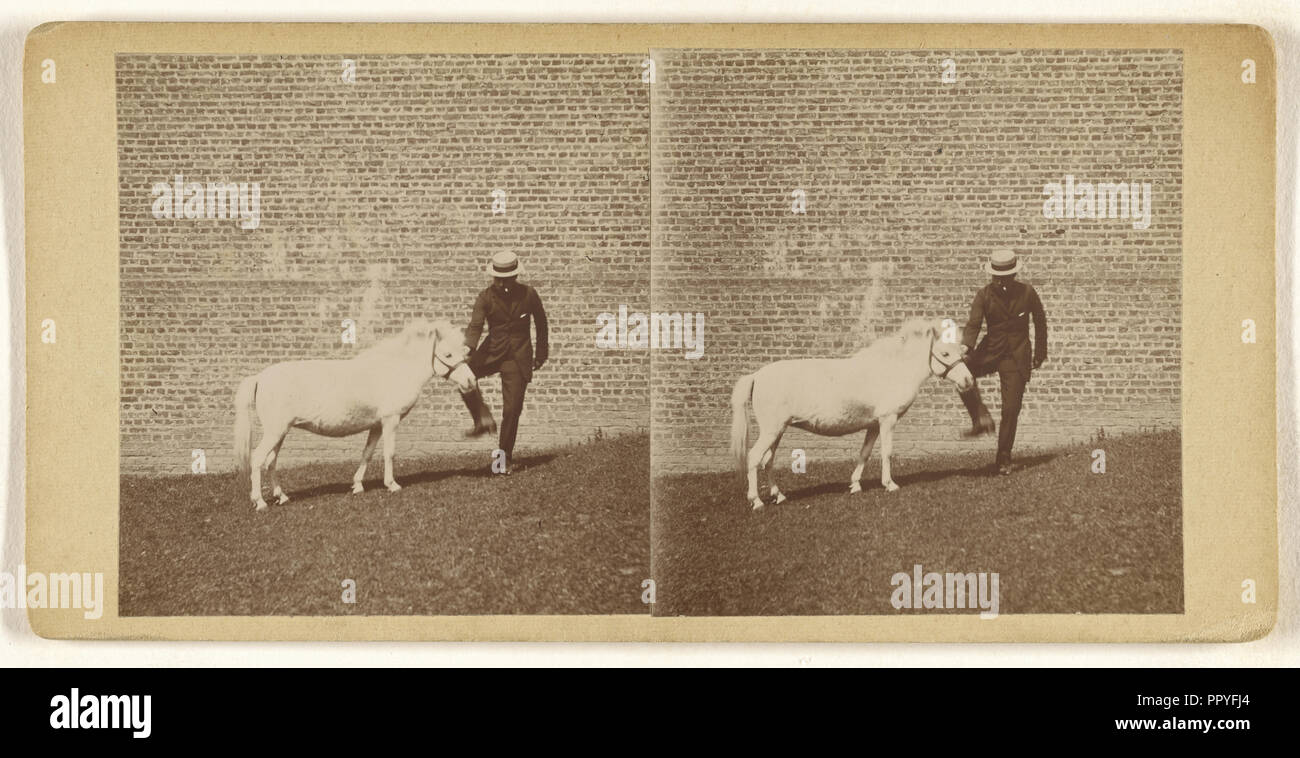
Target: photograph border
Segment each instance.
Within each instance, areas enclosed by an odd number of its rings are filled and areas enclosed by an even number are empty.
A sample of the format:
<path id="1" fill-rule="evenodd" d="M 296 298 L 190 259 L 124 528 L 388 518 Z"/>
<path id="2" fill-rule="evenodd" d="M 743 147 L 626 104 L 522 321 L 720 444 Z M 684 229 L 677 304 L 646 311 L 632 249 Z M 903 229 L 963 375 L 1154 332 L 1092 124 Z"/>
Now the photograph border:
<path id="1" fill-rule="evenodd" d="M 26 570 L 103 572 L 107 589 L 103 618 L 88 621 L 79 609 L 28 611 L 33 630 L 42 637 L 88 639 L 662 641 L 1246 641 L 1266 636 L 1276 620 L 1278 581 L 1276 428 L 1275 207 L 1275 52 L 1267 31 L 1248 25 L 982 25 L 745 24 L 733 25 L 380 24 L 167 24 L 78 22 L 43 24 L 28 35 L 23 66 L 27 341 Z M 678 618 L 642 616 L 207 617 L 125 618 L 117 616 L 119 383 L 118 188 L 114 68 L 117 53 L 200 54 L 313 54 L 586 52 L 646 53 L 656 48 L 740 48 L 1113 49 L 1156 47 L 1183 50 L 1183 331 L 1182 414 L 1185 613 L 1176 615 L 1007 615 L 983 621 L 977 615 Z M 58 323 L 58 343 L 43 345 L 39 332 L 44 318 Z M 41 84 L 41 63 L 48 58 L 58 62 L 57 83 Z M 1243 344 L 1242 320 L 1254 319 L 1259 342 Z M 1254 579 L 1256 603 L 1241 602 L 1241 581 Z M 1256 84 L 1240 80 L 1245 58 L 1256 62 Z"/>

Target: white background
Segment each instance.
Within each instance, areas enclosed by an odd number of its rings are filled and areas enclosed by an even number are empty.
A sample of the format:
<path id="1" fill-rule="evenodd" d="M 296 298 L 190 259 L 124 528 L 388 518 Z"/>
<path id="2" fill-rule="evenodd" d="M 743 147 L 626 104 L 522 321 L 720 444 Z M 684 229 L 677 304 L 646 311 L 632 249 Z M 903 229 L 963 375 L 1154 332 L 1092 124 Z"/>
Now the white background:
<path id="1" fill-rule="evenodd" d="M 11 431 L 0 440 L 4 487 L 0 570 L 16 575 L 23 544 L 24 251 L 23 240 L 21 68 L 24 39 L 30 29 L 47 21 L 165 21 L 750 22 L 861 22 L 1252 23 L 1268 29 L 1276 43 L 1278 70 L 1278 312 L 1280 608 L 1277 626 L 1266 639 L 1248 644 L 1046 645 L 826 644 L 755 645 L 424 643 L 171 643 L 46 641 L 30 633 L 23 610 L 0 610 L 0 666 L 195 665 L 415 666 L 420 665 L 744 665 L 811 666 L 850 665 L 933 666 L 1023 665 L 1090 666 L 1211 666 L 1300 665 L 1300 521 L 1295 510 L 1297 442 L 1295 298 L 1291 291 L 1295 264 L 1297 69 L 1300 64 L 1300 10 L 1294 2 L 1137 0 L 954 2 L 939 0 L 868 2 L 861 0 L 712 0 L 706 4 L 693 0 L 478 0 L 466 16 L 464 2 L 408 3 L 368 0 L 363 15 L 345 3 L 322 0 L 279 1 L 271 12 L 264 0 L 224 0 L 221 12 L 195 11 L 173 1 L 46 2 L 8 5 L 0 14 L 0 120 L 3 238 L 6 249 L 7 328 L 0 332 L 10 395 L 0 407 L 0 424 Z"/>

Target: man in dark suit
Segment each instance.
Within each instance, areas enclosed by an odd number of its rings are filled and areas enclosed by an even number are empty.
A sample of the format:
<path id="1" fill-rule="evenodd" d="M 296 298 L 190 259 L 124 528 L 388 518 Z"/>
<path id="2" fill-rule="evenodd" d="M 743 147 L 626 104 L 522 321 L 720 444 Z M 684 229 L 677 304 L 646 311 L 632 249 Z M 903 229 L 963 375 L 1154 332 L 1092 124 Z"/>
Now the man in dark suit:
<path id="1" fill-rule="evenodd" d="M 1011 457 L 1024 391 L 1033 369 L 1039 368 L 1047 358 L 1047 328 L 1045 312 L 1038 295 L 1032 286 L 1015 280 L 1020 264 L 1014 250 L 997 250 L 992 253 L 985 269 L 992 277 L 992 282 L 976 293 L 963 333 L 962 348 L 967 366 L 975 378 L 997 372 L 1000 378 L 1002 402 L 996 466 L 999 473 L 1005 475 L 1012 473 Z M 992 432 L 995 428 L 992 418 L 980 397 L 977 384 L 960 395 L 972 419 L 971 436 Z M 1029 324 L 1032 317 L 1035 342 L 1031 350 L 1029 339 Z M 976 339 L 986 322 L 987 333 L 976 347 Z"/>
<path id="2" fill-rule="evenodd" d="M 540 299 L 535 289 L 516 280 L 522 269 L 515 253 L 504 252 L 494 255 L 486 271 L 493 277 L 493 284 L 478 294 L 470 322 L 465 334 L 467 344 L 473 351 L 467 363 L 478 378 L 500 372 L 503 407 L 498 446 L 505 456 L 504 468 L 493 467 L 494 472 L 508 474 L 527 384 L 547 360 L 549 351 L 548 321 Z M 461 395 L 476 425 L 467 435 L 478 436 L 495 430 L 496 425 L 479 391 Z M 536 328 L 537 348 L 534 353 L 530 327 L 534 323 Z M 479 338 L 486 323 L 489 332 L 480 347 Z"/>

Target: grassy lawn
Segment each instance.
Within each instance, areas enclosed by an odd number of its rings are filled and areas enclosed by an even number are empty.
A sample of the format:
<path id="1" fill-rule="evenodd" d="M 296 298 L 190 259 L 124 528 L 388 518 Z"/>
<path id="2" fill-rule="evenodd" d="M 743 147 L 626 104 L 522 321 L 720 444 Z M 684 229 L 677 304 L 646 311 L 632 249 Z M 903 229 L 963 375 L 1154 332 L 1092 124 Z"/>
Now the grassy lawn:
<path id="1" fill-rule="evenodd" d="M 280 477 L 292 500 L 261 515 L 254 512 L 247 498 L 247 483 L 232 473 L 167 477 L 122 477 L 120 484 L 120 610 L 124 616 L 193 615 L 305 615 L 616 614 L 643 613 L 641 582 L 649 576 L 648 436 L 608 439 L 519 459 L 522 469 L 509 477 L 488 476 L 483 461 L 461 457 L 397 459 L 395 475 L 405 489 L 391 494 L 382 487 L 382 456 L 375 455 L 364 495 L 349 494 L 353 465 L 317 465 L 285 470 Z M 343 579 L 356 581 L 357 603 L 341 602 Z"/>
<path id="2" fill-rule="evenodd" d="M 737 472 L 670 476 L 655 479 L 653 542 L 658 615 L 899 614 L 971 611 L 895 610 L 890 603 L 892 575 L 921 564 L 926 572 L 999 572 L 1001 613 L 1181 613 L 1183 606 L 1183 563 L 1180 432 L 1145 433 L 1049 451 L 1024 453 L 1016 462 L 1023 467 L 1007 478 L 988 474 L 992 441 L 971 443 L 981 452 L 894 462 L 893 476 L 901 491 L 889 494 L 880 487 L 878 462 L 873 456 L 860 495 L 847 494 L 853 460 L 813 467 L 805 475 L 777 474 L 789 501 L 754 513 L 745 502 L 743 475 Z M 1107 451 L 1106 474 L 1090 473 L 1093 448 Z"/>

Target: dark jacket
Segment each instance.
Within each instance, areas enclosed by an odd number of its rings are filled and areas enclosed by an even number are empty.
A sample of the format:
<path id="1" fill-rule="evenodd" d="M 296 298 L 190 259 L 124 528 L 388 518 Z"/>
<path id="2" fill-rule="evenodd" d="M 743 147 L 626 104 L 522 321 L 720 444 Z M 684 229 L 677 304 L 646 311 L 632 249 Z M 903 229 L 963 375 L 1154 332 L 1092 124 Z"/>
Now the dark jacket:
<path id="1" fill-rule="evenodd" d="M 1047 356 L 1047 323 L 1042 303 L 1033 287 L 1012 279 L 1004 294 L 998 285 L 991 283 L 982 288 L 975 296 L 963 334 L 963 343 L 971 351 L 965 360 L 974 375 L 982 376 L 996 371 L 999 363 L 1008 358 L 1013 361 L 1027 382 L 1035 359 L 1045 360 Z M 977 347 L 975 342 L 981 330 L 982 322 L 987 323 L 987 334 Z M 1029 340 L 1029 325 L 1031 317 L 1034 325 L 1034 344 L 1031 352 Z"/>
<path id="2" fill-rule="evenodd" d="M 484 289 L 476 299 L 471 320 L 466 332 L 466 344 L 474 351 L 468 362 L 477 375 L 481 376 L 497 372 L 503 362 L 514 361 L 525 381 L 531 381 L 534 354 L 529 323 L 536 323 L 537 341 L 536 357 L 540 361 L 547 361 L 549 350 L 547 318 L 539 297 L 532 287 L 516 282 L 508 296 L 493 286 Z M 488 327 L 488 334 L 482 345 L 478 344 L 485 322 Z"/>

